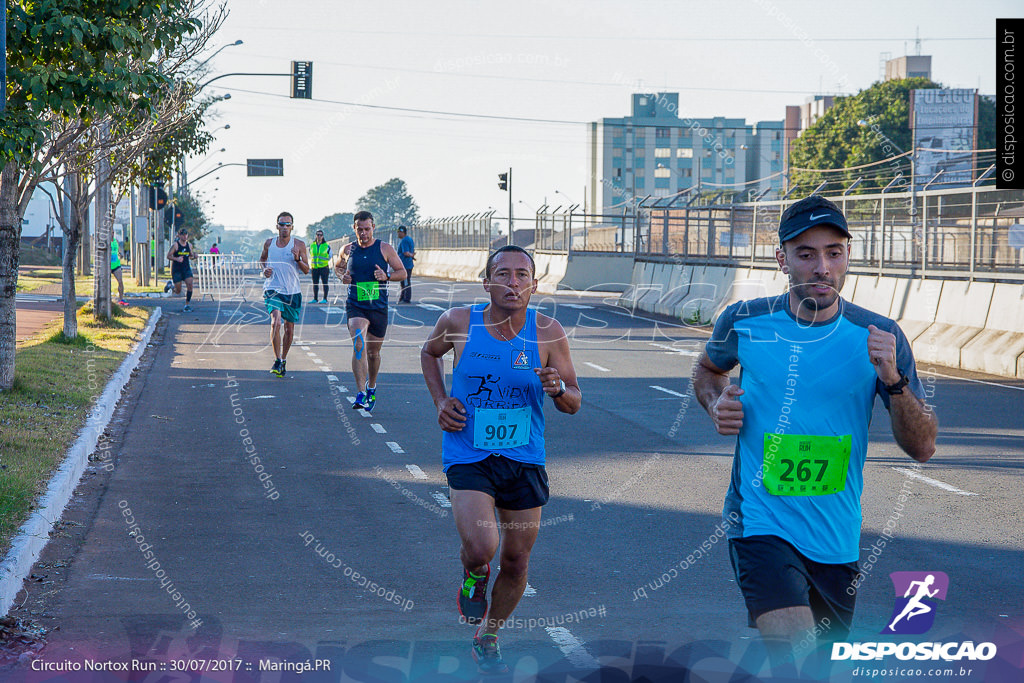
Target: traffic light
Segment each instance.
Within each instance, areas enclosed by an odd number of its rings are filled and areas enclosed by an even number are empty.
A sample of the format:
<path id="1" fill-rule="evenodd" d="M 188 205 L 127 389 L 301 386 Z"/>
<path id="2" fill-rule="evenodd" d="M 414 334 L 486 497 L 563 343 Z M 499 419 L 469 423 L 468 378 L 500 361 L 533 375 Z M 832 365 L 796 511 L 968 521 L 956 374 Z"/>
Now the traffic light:
<path id="1" fill-rule="evenodd" d="M 310 61 L 292 61 L 292 98 L 311 99 L 312 95 L 312 71 L 313 63 Z"/>
<path id="2" fill-rule="evenodd" d="M 502 173 L 498 175 L 499 180 L 498 185 L 499 189 L 507 191 L 508 187 L 508 173 Z"/>
<path id="3" fill-rule="evenodd" d="M 157 181 L 152 184 L 149 191 L 150 209 L 159 210 L 165 208 L 169 197 L 163 188 L 164 183 L 161 181 Z"/>
<path id="4" fill-rule="evenodd" d="M 164 218 L 165 225 L 172 226 L 176 228 L 181 226 L 183 219 L 183 213 L 181 209 L 176 206 L 170 206 L 165 209 Z"/>

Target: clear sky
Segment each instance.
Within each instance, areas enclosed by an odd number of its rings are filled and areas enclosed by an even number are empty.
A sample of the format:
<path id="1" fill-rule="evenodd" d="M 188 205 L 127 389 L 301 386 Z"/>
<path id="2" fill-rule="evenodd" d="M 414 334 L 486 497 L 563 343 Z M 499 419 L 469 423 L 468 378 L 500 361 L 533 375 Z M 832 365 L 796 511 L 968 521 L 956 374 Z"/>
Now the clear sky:
<path id="1" fill-rule="evenodd" d="M 284 158 L 284 178 L 246 178 L 244 166 L 227 167 L 197 182 L 212 220 L 230 228 L 270 229 L 278 211 L 291 210 L 300 229 L 329 214 L 353 210 L 364 191 L 395 176 L 405 180 L 424 217 L 471 213 L 494 207 L 506 214 L 508 195 L 497 188 L 496 174 L 512 166 L 517 215 L 531 214 L 542 203 L 582 202 L 587 176 L 586 122 L 629 114 L 631 92 L 678 91 L 683 117 L 739 116 L 749 122 L 783 119 L 785 105 L 800 104 L 811 94 L 853 93 L 880 79 L 880 53 L 916 54 L 915 36 L 920 34 L 920 53 L 933 56 L 933 78 L 946 86 L 994 93 L 996 18 L 1019 15 L 1020 3 L 996 1 L 869 0 L 856 3 L 741 0 L 706 2 L 654 0 L 518 0 L 507 2 L 380 0 L 373 2 L 318 0 L 228 0 L 230 14 L 212 49 L 239 39 L 245 44 L 227 48 L 211 61 L 212 75 L 234 72 L 289 73 L 291 60 L 313 60 L 313 100 L 290 100 L 290 78 L 233 76 L 219 80 L 203 91 L 233 96 L 215 107 L 217 139 L 211 150 L 227 150 L 193 158 L 188 166 L 192 179 L 221 163 L 243 162 L 248 158 Z M 559 121 L 539 122 L 463 117 L 454 113 Z M 445 113 L 359 107 L 355 103 Z"/>

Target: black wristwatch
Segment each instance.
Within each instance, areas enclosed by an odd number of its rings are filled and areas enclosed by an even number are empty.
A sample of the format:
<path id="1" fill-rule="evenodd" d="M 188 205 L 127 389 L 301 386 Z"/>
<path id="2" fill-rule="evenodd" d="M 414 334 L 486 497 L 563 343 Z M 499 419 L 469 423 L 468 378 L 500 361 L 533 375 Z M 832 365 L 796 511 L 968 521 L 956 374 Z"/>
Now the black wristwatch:
<path id="1" fill-rule="evenodd" d="M 889 385 L 885 385 L 885 389 L 889 395 L 895 395 L 902 394 L 904 389 L 909 383 L 909 379 L 905 374 L 901 373 L 900 379 L 896 383 Z"/>
<path id="2" fill-rule="evenodd" d="M 560 380 L 560 390 L 555 394 L 551 396 L 552 399 L 556 399 L 561 396 L 566 392 L 566 386 L 564 380 Z"/>

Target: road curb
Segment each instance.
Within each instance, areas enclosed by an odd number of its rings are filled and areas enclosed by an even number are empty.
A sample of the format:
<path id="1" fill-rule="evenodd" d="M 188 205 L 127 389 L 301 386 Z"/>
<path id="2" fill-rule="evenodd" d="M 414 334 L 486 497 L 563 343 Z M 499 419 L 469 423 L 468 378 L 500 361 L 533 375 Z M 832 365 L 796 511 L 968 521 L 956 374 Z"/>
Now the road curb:
<path id="1" fill-rule="evenodd" d="M 95 449 L 112 416 L 121 394 L 149 344 L 154 329 L 162 314 L 162 309 L 158 306 L 153 312 L 136 346 L 127 356 L 111 378 L 89 415 L 86 422 L 62 463 L 50 481 L 47 490 L 13 540 L 11 549 L 0 563 L 0 614 L 6 615 L 12 606 L 24 580 L 39 557 L 48 540 L 54 524 L 61 516 L 88 464 L 88 457 Z"/>

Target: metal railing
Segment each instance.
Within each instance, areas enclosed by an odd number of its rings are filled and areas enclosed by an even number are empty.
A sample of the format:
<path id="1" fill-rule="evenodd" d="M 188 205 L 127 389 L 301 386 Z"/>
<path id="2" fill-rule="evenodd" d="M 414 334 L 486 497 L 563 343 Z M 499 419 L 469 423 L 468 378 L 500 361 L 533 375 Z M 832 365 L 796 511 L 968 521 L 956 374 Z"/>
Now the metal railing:
<path id="1" fill-rule="evenodd" d="M 951 272 L 995 279 L 1024 279 L 1024 255 L 1014 226 L 1024 220 L 1024 191 L 998 189 L 988 186 L 953 189 L 831 197 L 845 212 L 852 235 L 850 267 L 860 272 L 889 273 L 900 272 L 925 277 L 931 272 Z M 776 200 L 719 205 L 640 209 L 641 216 L 646 212 L 649 219 L 636 221 L 638 257 L 670 257 L 696 263 L 723 262 L 741 266 L 774 263 L 779 217 L 794 200 Z"/>

